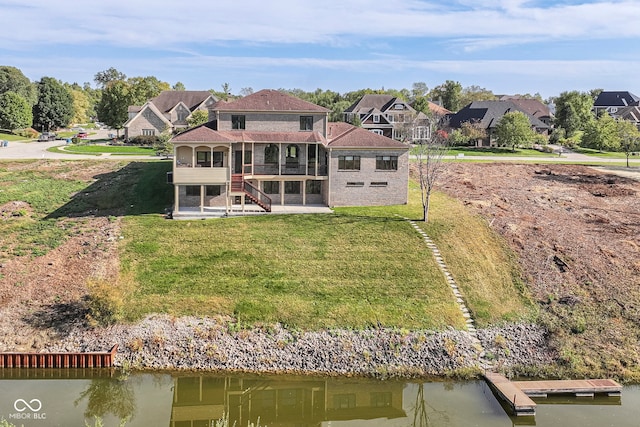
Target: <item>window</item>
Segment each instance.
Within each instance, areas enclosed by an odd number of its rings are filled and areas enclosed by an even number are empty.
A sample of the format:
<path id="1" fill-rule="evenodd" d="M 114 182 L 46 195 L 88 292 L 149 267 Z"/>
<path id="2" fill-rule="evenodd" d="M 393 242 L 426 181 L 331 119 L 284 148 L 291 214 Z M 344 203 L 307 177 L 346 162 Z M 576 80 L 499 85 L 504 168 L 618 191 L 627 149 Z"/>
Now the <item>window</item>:
<path id="1" fill-rule="evenodd" d="M 370 183 L 371 188 L 372 187 L 385 187 L 389 184 L 386 182 L 376 182 L 374 181 Z"/>
<path id="2" fill-rule="evenodd" d="M 186 187 L 186 195 L 189 196 L 200 196 L 200 186 L 193 185 L 189 185 L 187 186 Z"/>
<path id="3" fill-rule="evenodd" d="M 309 180 L 307 181 L 306 182 L 306 188 L 305 190 L 307 194 L 321 194 L 321 183 L 323 182 L 316 180 Z"/>
<path id="4" fill-rule="evenodd" d="M 379 129 L 372 129 L 371 132 L 378 135 L 383 135 L 383 130 Z"/>
<path id="5" fill-rule="evenodd" d="M 334 397 L 334 409 L 350 409 L 356 407 L 356 394 L 335 394 Z"/>
<path id="6" fill-rule="evenodd" d="M 263 184 L 263 189 L 264 193 L 269 194 L 279 194 L 280 191 L 279 186 L 279 182 L 277 181 L 264 181 Z"/>
<path id="7" fill-rule="evenodd" d="M 145 136 L 154 136 L 155 134 L 155 129 L 142 129 L 142 135 Z"/>
<path id="8" fill-rule="evenodd" d="M 202 167 L 210 167 L 211 165 L 211 152 L 205 152 L 199 151 L 196 153 L 197 165 L 198 165 Z"/>
<path id="9" fill-rule="evenodd" d="M 313 116 L 300 116 L 300 130 L 303 131 L 312 131 L 313 129 Z"/>
<path id="10" fill-rule="evenodd" d="M 404 109 L 404 105 L 400 103 L 396 103 L 395 105 L 394 103 L 394 109 L 398 110 L 402 110 Z"/>
<path id="11" fill-rule="evenodd" d="M 223 167 L 224 152 L 213 152 L 213 167 Z"/>
<path id="12" fill-rule="evenodd" d="M 392 397 L 391 392 L 373 392 L 370 394 L 371 404 L 372 407 L 390 407 L 392 402 Z"/>
<path id="13" fill-rule="evenodd" d="M 317 145 L 309 144 L 308 146 L 308 150 L 307 157 L 309 162 L 310 162 L 316 159 L 316 155 Z"/>
<path id="14" fill-rule="evenodd" d="M 394 123 L 395 119 L 394 115 L 390 114 L 389 115 L 388 113 L 387 118 L 390 123 Z"/>
<path id="15" fill-rule="evenodd" d="M 206 196 L 213 196 L 211 197 L 220 196 L 221 194 L 221 186 L 219 185 L 208 185 L 204 188 L 206 188 Z"/>
<path id="16" fill-rule="evenodd" d="M 301 190 L 300 181 L 285 181 L 284 184 L 285 194 L 300 194 L 300 188 Z"/>
<path id="17" fill-rule="evenodd" d="M 188 112 L 182 109 L 179 109 L 177 113 L 178 122 L 179 121 L 185 121 L 187 117 L 188 113 Z"/>
<path id="18" fill-rule="evenodd" d="M 299 154 L 299 149 L 297 145 L 291 144 L 286 147 L 286 157 L 288 162 L 289 160 L 290 159 L 297 159 Z"/>
<path id="19" fill-rule="evenodd" d="M 278 163 L 279 150 L 277 145 L 273 144 L 268 144 L 265 148 L 264 152 L 265 160 L 264 160 L 266 164 Z"/>
<path id="20" fill-rule="evenodd" d="M 380 116 L 378 115 L 373 115 L 373 122 L 375 123 L 379 123 L 380 121 Z"/>
<path id="21" fill-rule="evenodd" d="M 397 170 L 397 156 L 376 156 L 376 170 Z"/>
<path id="22" fill-rule="evenodd" d="M 419 126 L 413 129 L 413 139 L 416 140 L 425 140 L 429 138 L 430 128 L 427 126 Z"/>
<path id="23" fill-rule="evenodd" d="M 347 182 L 346 185 L 348 187 L 362 187 L 364 186 L 364 182 Z"/>
<path id="24" fill-rule="evenodd" d="M 338 161 L 338 170 L 360 170 L 360 156 L 339 156 Z"/>
<path id="25" fill-rule="evenodd" d="M 245 124 L 245 116 L 243 115 L 232 115 L 231 118 L 232 125 L 232 129 L 237 130 L 242 130 L 246 129 Z"/>

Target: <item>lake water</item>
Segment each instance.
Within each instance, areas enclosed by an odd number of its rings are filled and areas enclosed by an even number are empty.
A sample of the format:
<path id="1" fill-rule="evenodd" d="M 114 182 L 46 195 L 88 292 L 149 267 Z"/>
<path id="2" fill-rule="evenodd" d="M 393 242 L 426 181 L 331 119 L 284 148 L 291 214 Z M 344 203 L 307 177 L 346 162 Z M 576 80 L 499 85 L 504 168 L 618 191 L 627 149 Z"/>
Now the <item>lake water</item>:
<path id="1" fill-rule="evenodd" d="M 125 375 L 111 370 L 16 370 L 5 369 L 0 372 L 0 416 L 16 426 L 35 427 L 55 426 L 82 427 L 86 425 L 125 426 L 206 427 L 219 425 L 215 422 L 227 416 L 230 426 L 244 427 L 259 420 L 261 426 L 281 427 L 324 426 L 328 427 L 409 426 L 461 426 L 493 427 L 521 425 L 576 427 L 640 426 L 640 386 L 626 386 L 621 397 L 539 399 L 536 417 L 509 417 L 484 381 L 435 381 L 431 382 L 278 376 L 217 375 L 192 373 L 132 374 Z"/>

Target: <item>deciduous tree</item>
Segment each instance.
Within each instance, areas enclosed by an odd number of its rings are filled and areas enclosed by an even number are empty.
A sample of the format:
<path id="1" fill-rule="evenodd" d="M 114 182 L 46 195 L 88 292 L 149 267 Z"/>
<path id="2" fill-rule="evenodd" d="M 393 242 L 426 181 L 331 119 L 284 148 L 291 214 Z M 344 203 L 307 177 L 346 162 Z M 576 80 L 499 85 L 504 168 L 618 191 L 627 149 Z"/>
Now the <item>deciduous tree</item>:
<path id="1" fill-rule="evenodd" d="M 571 91 L 567 92 L 562 92 L 555 100 L 556 109 L 555 120 L 555 126 L 565 129 L 565 134 L 567 138 L 571 137 L 576 131 L 580 130 L 584 131 L 593 119 L 593 115 L 591 111 L 593 106 L 593 97 L 589 94 L 576 91 Z"/>
<path id="2" fill-rule="evenodd" d="M 449 147 L 447 135 L 442 129 L 444 127 L 441 120 L 430 120 L 430 138 L 421 144 L 416 145 L 416 165 L 419 184 L 421 192 L 421 198 L 423 209 L 423 221 L 428 222 L 429 216 L 430 198 L 435 185 L 446 169 L 447 163 L 443 161 L 449 151 Z"/>
<path id="3" fill-rule="evenodd" d="M 581 146 L 599 150 L 600 152 L 605 151 L 618 151 L 620 148 L 620 139 L 618 133 L 618 124 L 609 114 L 605 112 L 598 118 L 589 122 L 582 137 Z"/>
<path id="4" fill-rule="evenodd" d="M 26 99 L 20 95 L 12 91 L 8 91 L 0 94 L 0 129 L 4 129 L 13 130 L 26 128 L 31 126 L 33 121 L 32 107 Z"/>
<path id="5" fill-rule="evenodd" d="M 441 100 L 443 107 L 451 111 L 457 111 L 462 107 L 461 103 L 462 87 L 460 83 L 456 81 L 448 80 L 446 82 L 435 87 L 430 93 L 431 99 L 439 101 Z"/>
<path id="6" fill-rule="evenodd" d="M 131 105 L 130 86 L 126 81 L 117 80 L 109 83 L 103 90 L 101 99 L 96 109 L 100 120 L 112 128 L 117 130 L 119 136 L 119 130 L 123 128 L 124 123 L 128 120 L 128 106 Z"/>
<path id="7" fill-rule="evenodd" d="M 156 97 L 163 91 L 171 90 L 169 83 L 158 80 L 155 76 L 148 76 L 146 77 L 132 77 L 127 80 L 130 86 L 130 105 L 143 105 L 152 98 Z"/>
<path id="8" fill-rule="evenodd" d="M 191 128 L 195 127 L 208 122 L 209 116 L 207 111 L 201 110 L 195 110 L 190 116 L 187 120 L 188 127 Z"/>
<path id="9" fill-rule="evenodd" d="M 72 119 L 74 114 L 73 105 L 73 99 L 71 94 L 60 82 L 53 78 L 49 77 L 44 77 L 37 83 L 38 93 L 38 100 L 33 109 L 33 123 L 35 128 L 42 131 L 46 131 L 68 126 Z"/>
<path id="10" fill-rule="evenodd" d="M 535 136 L 535 132 L 531 129 L 531 124 L 527 116 L 523 113 L 519 111 L 514 111 L 505 114 L 499 121 L 494 130 L 494 133 L 500 146 L 511 146 L 514 152 L 517 146 L 523 147 L 531 146 Z"/>
<path id="11" fill-rule="evenodd" d="M 119 71 L 113 67 L 109 68 L 109 69 L 96 73 L 93 79 L 100 88 L 105 88 L 110 82 L 117 81 L 123 81 L 127 78 L 125 74 Z"/>
<path id="12" fill-rule="evenodd" d="M 632 153 L 640 151 L 640 132 L 636 126 L 636 125 L 626 120 L 621 119 L 617 121 L 617 130 L 620 143 L 620 149 L 626 154 L 626 165 L 629 169 L 629 158 Z"/>
<path id="13" fill-rule="evenodd" d="M 20 69 L 9 66 L 0 66 L 0 93 L 13 92 L 21 96 L 32 106 L 37 102 L 37 91 L 35 85 L 25 76 Z"/>

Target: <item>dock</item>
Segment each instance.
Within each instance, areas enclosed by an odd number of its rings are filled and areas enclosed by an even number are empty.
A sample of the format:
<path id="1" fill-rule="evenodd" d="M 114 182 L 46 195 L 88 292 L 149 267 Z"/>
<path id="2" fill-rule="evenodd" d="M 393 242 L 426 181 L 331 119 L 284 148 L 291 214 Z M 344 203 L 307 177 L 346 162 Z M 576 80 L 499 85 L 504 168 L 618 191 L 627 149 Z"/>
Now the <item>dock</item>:
<path id="1" fill-rule="evenodd" d="M 612 379 L 561 380 L 533 381 L 511 381 L 502 375 L 488 371 L 484 377 L 500 399 L 505 402 L 516 416 L 535 416 L 536 404 L 531 398 L 545 398 L 549 395 L 573 395 L 577 397 L 593 397 L 597 394 L 603 394 L 609 396 L 621 396 L 622 386 Z"/>
<path id="2" fill-rule="evenodd" d="M 107 352 L 99 352 L 45 353 L 0 353 L 0 368 L 108 368 L 113 366 L 113 360 L 118 348 L 117 343 Z"/>

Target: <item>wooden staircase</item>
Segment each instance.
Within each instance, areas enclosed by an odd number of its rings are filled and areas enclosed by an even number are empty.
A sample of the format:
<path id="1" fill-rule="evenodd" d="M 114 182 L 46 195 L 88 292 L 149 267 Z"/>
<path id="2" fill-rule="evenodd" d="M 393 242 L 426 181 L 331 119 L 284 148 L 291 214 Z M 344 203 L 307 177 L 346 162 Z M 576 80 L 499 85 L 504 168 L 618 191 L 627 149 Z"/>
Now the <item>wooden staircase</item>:
<path id="1" fill-rule="evenodd" d="M 231 192 L 241 192 L 254 203 L 261 207 L 267 212 L 271 212 L 271 199 L 263 192 L 248 182 L 246 182 L 241 174 L 232 174 L 231 179 Z"/>

